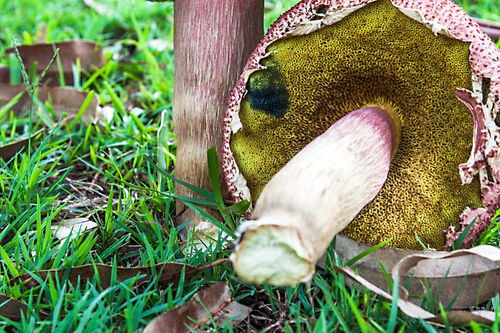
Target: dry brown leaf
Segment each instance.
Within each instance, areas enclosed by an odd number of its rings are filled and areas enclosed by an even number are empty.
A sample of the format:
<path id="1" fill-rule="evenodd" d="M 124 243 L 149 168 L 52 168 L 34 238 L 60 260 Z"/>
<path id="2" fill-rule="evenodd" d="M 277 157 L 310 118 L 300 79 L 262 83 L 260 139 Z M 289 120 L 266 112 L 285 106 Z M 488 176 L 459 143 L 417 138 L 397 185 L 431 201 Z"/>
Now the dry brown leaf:
<path id="1" fill-rule="evenodd" d="M 23 274 L 9 281 L 13 284 L 25 282 L 28 287 L 33 287 L 39 284 L 32 277 L 34 274 L 44 280 L 50 275 L 55 278 L 56 274 L 60 280 L 66 277 L 71 283 L 76 284 L 79 282 L 92 281 L 94 277 L 98 274 L 102 285 L 105 289 L 110 286 L 113 268 L 109 265 L 101 264 L 89 264 L 66 269 L 52 270 L 43 270 L 36 272 Z M 204 266 L 196 267 L 191 265 L 179 263 L 161 263 L 154 266 L 155 276 L 158 275 L 160 283 L 164 284 L 173 282 L 180 277 L 184 269 L 186 276 L 194 274 L 213 267 L 227 261 L 229 259 L 222 259 Z M 145 267 L 118 267 L 116 270 L 116 276 L 118 281 L 123 281 L 140 275 L 144 275 L 143 279 L 153 276 L 151 267 L 147 266 Z"/>
<path id="2" fill-rule="evenodd" d="M 27 138 L 21 139 L 11 143 L 1 146 L 0 147 L 0 158 L 6 161 L 13 157 L 15 155 L 23 148 L 27 145 L 30 139 L 33 140 L 43 132 L 45 130 L 39 130 L 29 137 Z"/>
<path id="3" fill-rule="evenodd" d="M 145 329 L 143 333 L 176 333 L 196 331 L 200 331 L 202 325 L 209 325 L 214 321 L 217 325 L 221 325 L 230 319 L 235 320 L 231 323 L 236 324 L 247 318 L 251 311 L 249 307 L 240 304 L 233 300 L 231 292 L 227 284 L 222 281 L 212 286 L 204 289 L 197 293 L 187 302 L 183 305 L 177 307 L 155 318 Z"/>
<path id="4" fill-rule="evenodd" d="M 25 304 L 17 300 L 2 294 L 0 294 L 0 315 L 4 317 L 8 318 L 12 320 L 20 320 L 23 313 L 27 312 L 28 308 Z"/>
<path id="5" fill-rule="evenodd" d="M 390 273 L 392 268 L 403 258 L 407 255 L 421 253 L 424 251 L 407 250 L 395 248 L 381 248 L 362 258 L 351 267 L 362 276 L 369 277 L 370 282 L 379 287 L 385 290 L 389 290 L 387 282 L 378 263 L 379 261 Z M 348 260 L 354 257 L 360 253 L 369 249 L 371 247 L 361 243 L 360 243 L 342 235 L 337 235 L 335 242 L 335 249 L 342 260 Z"/>
<path id="6" fill-rule="evenodd" d="M 370 282 L 384 290 L 389 290 L 387 282 L 380 267 L 379 262 L 390 272 L 404 258 L 411 258 L 404 262 L 409 264 L 418 262 L 417 267 L 398 266 L 400 274 L 404 279 L 404 284 L 411 274 L 415 274 L 410 286 L 408 299 L 420 298 L 425 294 L 423 286 L 432 287 L 434 292 L 432 296 L 438 301 L 446 305 L 454 299 L 451 309 L 462 309 L 479 304 L 489 299 L 500 291 L 500 249 L 488 246 L 488 250 L 496 253 L 491 257 L 487 257 L 483 253 L 475 255 L 473 259 L 459 251 L 452 252 L 438 251 L 420 251 L 389 248 L 382 248 L 370 254 L 358 261 L 352 266 L 360 275 L 368 278 Z M 335 245 L 337 252 L 342 259 L 350 259 L 370 247 L 338 234 Z M 496 255 L 497 260 L 490 260 Z M 446 283 L 442 282 L 446 277 Z"/>
<path id="7" fill-rule="evenodd" d="M 17 47 L 24 64 L 28 71 L 35 65 L 39 74 L 49 65 L 54 55 L 55 49 L 59 49 L 59 57 L 61 61 L 65 83 L 71 85 L 74 83 L 73 76 L 73 70 L 72 66 L 76 63 L 77 59 L 80 59 L 81 69 L 87 72 L 91 72 L 103 65 L 104 61 L 102 52 L 102 48 L 94 43 L 80 40 L 72 40 L 70 41 L 48 44 L 43 43 L 31 45 L 22 45 Z M 54 86 L 59 85 L 59 70 L 56 62 L 54 62 L 49 69 L 42 83 Z M 7 53 L 14 53 L 15 49 L 11 48 L 6 50 Z"/>
<path id="8" fill-rule="evenodd" d="M 107 288 L 110 286 L 112 267 L 108 265 L 97 264 L 95 265 L 85 265 L 67 269 L 53 270 L 44 270 L 32 273 L 44 280 L 50 275 L 53 279 L 57 275 L 60 280 L 66 277 L 71 283 L 76 284 L 79 282 L 91 281 L 97 273 L 99 274 L 102 287 Z M 209 264 L 199 267 L 178 263 L 160 263 L 154 267 L 154 271 L 159 273 L 159 282 L 163 284 L 172 283 L 179 279 L 183 271 L 188 276 L 216 266 L 229 260 L 227 259 L 222 259 Z M 24 303 L 0 293 L 0 315 L 13 320 L 21 320 L 21 314 L 29 310 Z M 152 271 L 150 267 L 136 267 L 132 268 L 118 267 L 116 271 L 116 280 L 123 281 L 141 275 L 145 275 L 142 279 L 147 279 L 153 276 Z M 35 279 L 29 274 L 24 274 L 11 280 L 10 283 L 14 284 L 24 282 L 28 288 L 32 288 L 38 285 Z M 234 305 L 228 306 L 219 313 L 226 315 L 225 318 L 229 318 L 240 309 Z M 47 315 L 42 311 L 39 313 L 44 316 Z"/>
<path id="9" fill-rule="evenodd" d="M 447 322 L 451 325 L 455 326 L 464 325 L 472 321 L 490 326 L 494 321 L 495 312 L 486 311 L 479 311 L 475 312 L 463 311 L 450 311 L 446 313 Z M 413 318 L 426 320 L 428 322 L 441 324 L 446 321 L 441 316 L 437 316 L 412 303 L 400 298 L 397 303 L 400 310 L 407 315 Z M 358 283 L 389 301 L 393 300 L 392 296 L 388 293 L 373 284 L 354 272 L 351 268 L 334 266 L 335 270 Z"/>
<path id="10" fill-rule="evenodd" d="M 454 309 L 462 309 L 485 302 L 500 292 L 500 249 L 486 244 L 469 249 L 446 252 L 439 251 L 427 253 L 413 254 L 406 256 L 393 267 L 393 279 L 400 281 L 399 285 L 405 284 L 409 277 L 413 276 L 410 288 L 410 295 L 424 295 L 426 289 L 439 293 L 439 301 L 445 306 L 452 303 Z M 408 300 L 407 291 L 401 296 Z"/>
<path id="11" fill-rule="evenodd" d="M 71 115 L 76 115 L 79 111 L 86 98 L 89 96 L 89 92 L 81 91 L 73 88 L 51 87 L 40 87 L 38 95 L 39 99 L 44 102 L 49 100 L 56 114 L 60 115 L 65 112 Z M 82 118 L 88 122 L 91 122 L 96 116 L 97 109 L 99 105 L 99 99 L 97 94 L 94 94 L 90 103 L 84 112 Z"/>
<path id="12" fill-rule="evenodd" d="M 74 116 L 78 113 L 82 105 L 89 94 L 88 92 L 83 92 L 72 88 L 50 87 L 39 87 L 38 98 L 43 102 L 49 100 L 56 114 L 61 115 L 64 113 Z M 21 93 L 22 94 L 17 102 L 10 108 L 16 113 L 20 112 L 29 108 L 30 101 L 24 85 L 12 85 L 0 83 L 0 109 Z M 0 158 L 7 160 L 14 156 L 18 152 L 27 145 L 30 138 L 35 139 L 44 130 L 39 130 L 30 137 L 22 139 L 0 146 Z M 99 99 L 95 93 L 90 103 L 84 112 L 82 118 L 89 122 L 93 120 L 96 116 L 96 112 L 99 105 Z"/>
<path id="13" fill-rule="evenodd" d="M 44 129 L 40 129 L 29 137 L 17 140 L 13 142 L 0 146 L 0 158 L 6 160 L 10 159 L 12 157 L 16 154 L 23 148 L 27 145 L 30 139 L 32 140 L 37 139 L 39 135 L 46 131 Z M 52 131 L 56 126 L 62 126 L 68 121 L 74 117 L 71 116 L 64 118 L 59 122 L 47 130 Z"/>
<path id="14" fill-rule="evenodd" d="M 1 65 L 0 66 L 0 83 L 10 83 L 10 71 L 8 67 Z"/>
<path id="15" fill-rule="evenodd" d="M 50 101 L 53 108 L 57 115 L 61 115 L 64 113 L 71 115 L 76 115 L 87 97 L 89 93 L 72 88 L 52 87 L 43 86 L 38 89 L 38 94 L 37 98 L 42 102 Z M 8 103 L 20 93 L 24 93 L 17 103 L 10 109 L 16 113 L 28 110 L 30 101 L 24 85 L 18 85 L 0 84 L 0 108 L 4 106 Z M 88 122 L 92 121 L 96 115 L 99 104 L 98 94 L 94 94 L 90 103 L 83 115 L 82 118 Z"/>
<path id="16" fill-rule="evenodd" d="M 23 94 L 16 104 L 13 105 L 11 109 L 15 112 L 19 112 L 23 110 L 27 110 L 29 106 L 29 100 L 28 95 L 26 92 L 26 87 L 23 85 L 12 85 L 0 82 L 0 108 L 4 107 L 7 104 L 20 93 L 24 93 Z"/>

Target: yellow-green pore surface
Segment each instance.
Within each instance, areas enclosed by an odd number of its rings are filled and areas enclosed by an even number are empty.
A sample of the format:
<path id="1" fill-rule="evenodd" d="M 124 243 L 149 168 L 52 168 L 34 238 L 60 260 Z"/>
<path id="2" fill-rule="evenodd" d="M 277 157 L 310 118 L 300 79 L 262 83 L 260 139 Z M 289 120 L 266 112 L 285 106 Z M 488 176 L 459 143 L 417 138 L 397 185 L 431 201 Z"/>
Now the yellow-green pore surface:
<path id="1" fill-rule="evenodd" d="M 387 182 L 375 200 L 369 203 L 343 233 L 363 243 L 375 244 L 392 237 L 391 247 L 421 249 L 415 234 L 425 243 L 435 248 L 442 248 L 444 239 L 442 231 L 457 221 L 465 206 L 480 207 L 479 182 L 462 187 L 457 166 L 468 159 L 472 143 L 473 122 L 469 111 L 455 96 L 455 87 L 471 89 L 471 72 L 468 60 L 470 44 L 440 35 L 436 36 L 421 24 L 404 15 L 387 0 L 382 0 L 366 6 L 333 25 L 318 30 L 308 35 L 288 38 L 273 43 L 267 50 L 276 52 L 262 61 L 269 69 L 256 72 L 250 77 L 247 95 L 243 101 L 240 113 L 243 129 L 232 137 L 231 146 L 240 169 L 247 180 L 254 203 L 265 185 L 276 172 L 303 147 L 346 114 L 369 104 L 379 104 L 395 111 L 401 123 L 401 140 L 399 149 L 393 160 Z"/>

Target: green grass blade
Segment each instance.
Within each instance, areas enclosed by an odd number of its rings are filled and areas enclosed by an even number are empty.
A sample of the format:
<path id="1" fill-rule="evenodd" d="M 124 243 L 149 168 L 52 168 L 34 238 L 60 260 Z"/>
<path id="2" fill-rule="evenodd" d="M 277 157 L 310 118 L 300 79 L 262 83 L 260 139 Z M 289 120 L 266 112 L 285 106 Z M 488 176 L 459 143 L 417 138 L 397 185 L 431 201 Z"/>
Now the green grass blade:
<path id="1" fill-rule="evenodd" d="M 22 96 L 23 96 L 24 92 L 20 92 L 10 100 L 10 101 L 0 108 L 0 119 L 2 119 L 5 115 L 5 114 L 9 112 L 14 105 L 19 101 Z"/>
<path id="2" fill-rule="evenodd" d="M 212 147 L 208 149 L 207 154 L 209 176 L 215 197 L 215 201 L 220 205 L 221 209 L 225 209 L 225 206 L 221 188 L 220 177 L 220 173 L 219 162 L 217 154 L 216 149 Z"/>
<path id="3" fill-rule="evenodd" d="M 477 219 L 478 218 L 474 218 L 472 222 L 463 230 L 453 245 L 453 250 L 455 250 L 459 249 L 462 245 L 467 236 L 475 223 L 476 223 Z"/>
<path id="4" fill-rule="evenodd" d="M 392 242 L 392 238 L 390 238 L 370 248 L 363 251 L 354 257 L 349 260 L 346 264 L 346 266 L 352 266 L 352 265 L 366 256 L 374 252 L 380 248 Z"/>

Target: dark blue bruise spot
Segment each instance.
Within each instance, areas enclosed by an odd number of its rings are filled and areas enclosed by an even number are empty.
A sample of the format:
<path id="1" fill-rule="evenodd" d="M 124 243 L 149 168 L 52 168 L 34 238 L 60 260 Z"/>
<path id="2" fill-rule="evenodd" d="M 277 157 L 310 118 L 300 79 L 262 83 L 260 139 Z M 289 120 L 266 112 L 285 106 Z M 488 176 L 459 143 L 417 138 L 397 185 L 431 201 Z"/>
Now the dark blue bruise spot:
<path id="1" fill-rule="evenodd" d="M 252 109 L 264 112 L 268 114 L 279 118 L 284 116 L 289 104 L 289 96 L 283 77 L 276 68 L 268 67 L 268 69 L 256 72 L 251 76 L 247 86 L 248 93 L 247 96 L 249 102 Z"/>

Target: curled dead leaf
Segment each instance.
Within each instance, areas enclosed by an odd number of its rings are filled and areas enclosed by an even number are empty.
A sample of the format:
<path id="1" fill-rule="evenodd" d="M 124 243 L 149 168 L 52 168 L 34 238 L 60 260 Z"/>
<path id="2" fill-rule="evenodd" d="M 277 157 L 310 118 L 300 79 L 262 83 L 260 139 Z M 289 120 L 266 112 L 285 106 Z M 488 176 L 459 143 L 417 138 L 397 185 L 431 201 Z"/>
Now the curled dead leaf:
<path id="1" fill-rule="evenodd" d="M 28 274 L 24 274 L 15 278 L 9 282 L 13 284 L 25 282 L 27 286 L 31 288 L 38 285 L 37 281 L 31 277 L 34 275 L 45 281 L 49 275 L 54 279 L 56 275 L 61 280 L 66 277 L 71 283 L 76 284 L 80 282 L 91 281 L 98 273 L 103 288 L 108 288 L 111 283 L 112 275 L 116 272 L 116 280 L 123 281 L 141 275 L 145 275 L 141 279 L 148 279 L 154 276 L 159 276 L 159 282 L 163 284 L 172 283 L 179 279 L 183 273 L 188 276 L 216 266 L 227 261 L 229 259 L 222 259 L 212 263 L 198 267 L 180 263 L 160 263 L 153 267 L 136 267 L 132 268 L 124 267 L 118 267 L 115 272 L 111 265 L 93 264 L 80 266 L 67 269 L 53 270 L 44 270 Z M 0 293 L 0 315 L 8 318 L 12 320 L 20 320 L 23 314 L 29 310 L 25 304 L 17 300 Z M 239 313 L 240 308 L 235 305 L 227 304 L 224 308 L 220 310 L 220 315 L 226 315 L 225 319 L 232 318 L 229 314 Z M 42 311 L 40 311 L 41 315 L 47 315 Z M 154 275 L 152 271 L 156 272 Z"/>
<path id="2" fill-rule="evenodd" d="M 35 65 L 39 74 L 50 64 L 56 49 L 59 49 L 59 56 L 61 63 L 65 83 L 71 85 L 74 83 L 73 74 L 73 66 L 80 58 L 80 65 L 82 70 L 86 72 L 92 72 L 103 65 L 104 59 L 101 47 L 94 43 L 80 40 L 72 40 L 68 41 L 49 44 L 44 43 L 29 45 L 22 45 L 17 47 L 25 66 L 28 71 Z M 42 83 L 54 86 L 59 85 L 59 69 L 56 63 L 53 63 L 43 79 Z M 10 48 L 5 51 L 10 54 L 15 52 L 15 48 Z"/>
<path id="3" fill-rule="evenodd" d="M 17 300 L 2 294 L 0 294 L 0 316 L 8 318 L 12 320 L 20 320 L 23 312 L 24 314 L 28 309 L 27 305 Z"/>
<path id="4" fill-rule="evenodd" d="M 29 137 L 18 140 L 4 145 L 0 146 L 0 158 L 6 161 L 13 157 L 15 155 L 28 144 L 29 140 L 33 140 L 37 138 L 44 130 L 39 130 L 33 134 Z"/>
<path id="5" fill-rule="evenodd" d="M 38 94 L 37 98 L 43 103 L 49 101 L 56 114 L 60 116 L 65 113 L 71 116 L 77 115 L 85 102 L 85 109 L 83 112 L 82 118 L 88 122 L 90 122 L 96 117 L 96 113 L 99 105 L 99 100 L 98 95 L 93 92 L 87 92 L 72 88 L 66 87 L 51 87 L 43 86 L 38 88 Z M 0 109 L 15 99 L 10 109 L 16 113 L 19 113 L 28 110 L 30 106 L 30 99 L 24 85 L 12 85 L 0 83 Z"/>
<path id="6" fill-rule="evenodd" d="M 96 111 L 99 105 L 99 100 L 97 95 L 93 92 L 83 92 L 72 88 L 48 87 L 43 86 L 38 89 L 38 99 L 43 102 L 50 101 L 55 113 L 60 116 L 66 113 L 73 117 L 80 113 L 83 119 L 90 123 L 96 116 Z M 0 83 L 0 110 L 5 107 L 17 113 L 28 109 L 30 101 L 24 85 L 12 85 Z M 27 145 L 30 139 L 35 139 L 45 130 L 40 130 L 28 137 L 18 140 L 0 146 L 0 159 L 7 160 L 11 158 Z M 61 122 L 67 121 L 67 118 Z"/>
<path id="7" fill-rule="evenodd" d="M 39 90 L 38 97 L 42 102 L 49 101 L 57 115 L 61 115 L 64 113 L 71 115 L 77 115 L 84 104 L 87 101 L 82 117 L 85 121 L 89 122 L 93 121 L 96 116 L 97 109 L 99 105 L 99 100 L 98 95 L 93 92 L 85 92 L 73 88 L 51 87 L 41 87 Z"/>
<path id="8" fill-rule="evenodd" d="M 10 109 L 17 113 L 23 110 L 27 110 L 29 107 L 29 98 L 24 85 L 13 85 L 6 83 L 0 82 L 0 108 L 5 108 L 10 102 L 11 104 Z"/>
<path id="9" fill-rule="evenodd" d="M 447 252 L 439 251 L 427 253 L 413 254 L 406 256 L 393 267 L 393 278 L 401 281 L 400 286 L 410 278 L 410 295 L 423 295 L 426 290 L 432 290 L 439 293 L 439 301 L 445 305 L 451 304 L 454 309 L 465 308 L 482 303 L 500 293 L 500 248 L 487 245 L 482 245 L 470 249 Z M 406 300 L 409 294 L 405 290 L 403 296 Z"/>
<path id="10" fill-rule="evenodd" d="M 488 246 L 486 251 L 483 247 L 476 253 L 457 251 L 452 252 L 440 251 L 419 251 L 390 248 L 382 248 L 364 257 L 351 266 L 362 276 L 368 277 L 371 283 L 384 290 L 390 290 L 385 276 L 381 269 L 380 264 L 388 271 L 397 270 L 403 284 L 412 276 L 407 300 L 413 301 L 421 299 L 426 290 L 433 290 L 432 297 L 446 306 L 451 303 L 451 309 L 462 309 L 479 304 L 489 299 L 500 291 L 500 249 Z M 337 252 L 342 259 L 349 259 L 370 247 L 338 234 L 335 245 Z"/>
<path id="11" fill-rule="evenodd" d="M 90 264 L 66 269 L 50 270 L 43 270 L 31 273 L 27 273 L 12 279 L 9 283 L 13 284 L 25 282 L 27 286 L 33 287 L 39 284 L 32 276 L 37 276 L 44 281 L 49 275 L 54 279 L 56 275 L 60 280 L 67 278 L 71 283 L 76 284 L 79 282 L 92 281 L 97 274 L 102 285 L 105 289 L 110 286 L 114 269 L 111 265 L 99 264 Z M 181 263 L 173 263 L 169 262 L 157 264 L 152 268 L 148 266 L 140 267 L 116 267 L 116 280 L 123 281 L 140 275 L 144 276 L 140 279 L 147 279 L 154 275 L 159 277 L 158 279 L 161 284 L 172 283 L 180 277 L 183 271 L 186 276 L 192 275 L 216 266 L 227 261 L 229 259 L 222 259 L 206 265 L 198 267 Z"/>
<path id="12" fill-rule="evenodd" d="M 0 83 L 9 83 L 10 81 L 10 69 L 6 66 L 4 66 L 0 65 Z"/>
<path id="13" fill-rule="evenodd" d="M 418 319 L 422 319 L 432 323 L 436 323 L 440 324 L 446 322 L 450 325 L 458 326 L 467 324 L 472 321 L 490 326 L 495 320 L 495 313 L 490 311 L 478 311 L 474 312 L 464 311 L 450 311 L 446 313 L 446 319 L 441 316 L 437 316 L 414 304 L 406 300 L 399 298 L 397 304 L 399 309 L 404 313 L 410 317 Z M 390 294 L 376 286 L 356 273 L 350 267 L 342 267 L 334 266 L 335 270 L 356 282 L 362 285 L 371 291 L 389 301 L 393 301 L 393 297 Z"/>
<path id="14" fill-rule="evenodd" d="M 219 282 L 212 286 L 204 289 L 193 296 L 188 302 L 169 311 L 155 318 L 145 329 L 143 333 L 176 333 L 197 331 L 204 325 L 209 325 L 213 323 L 221 325 L 231 319 L 233 325 L 238 323 L 247 318 L 251 311 L 251 308 L 240 304 L 232 299 L 232 294 L 227 284 L 223 282 Z"/>

